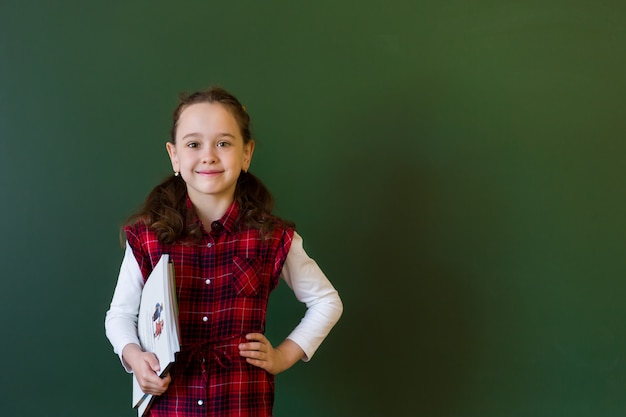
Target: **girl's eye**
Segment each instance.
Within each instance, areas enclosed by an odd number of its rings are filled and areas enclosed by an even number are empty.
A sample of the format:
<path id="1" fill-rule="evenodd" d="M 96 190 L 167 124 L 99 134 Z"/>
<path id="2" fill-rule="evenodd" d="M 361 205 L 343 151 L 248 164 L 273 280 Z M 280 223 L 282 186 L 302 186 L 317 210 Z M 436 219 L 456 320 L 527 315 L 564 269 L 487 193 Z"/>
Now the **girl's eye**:
<path id="1" fill-rule="evenodd" d="M 199 145 L 195 142 L 189 142 L 187 145 L 187 147 L 192 148 L 197 148 L 198 146 Z"/>
<path id="2" fill-rule="evenodd" d="M 230 146 L 230 143 L 225 141 L 221 141 L 217 143 L 217 146 L 220 147 L 226 147 Z"/>

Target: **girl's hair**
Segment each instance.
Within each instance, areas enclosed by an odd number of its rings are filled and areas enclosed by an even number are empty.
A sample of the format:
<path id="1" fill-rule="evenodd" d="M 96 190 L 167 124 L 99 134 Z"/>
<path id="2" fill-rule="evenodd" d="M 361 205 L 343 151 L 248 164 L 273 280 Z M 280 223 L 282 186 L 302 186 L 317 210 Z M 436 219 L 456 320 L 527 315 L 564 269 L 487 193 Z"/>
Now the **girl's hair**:
<path id="1" fill-rule="evenodd" d="M 200 239 L 202 235 L 202 227 L 197 221 L 192 207 L 188 206 L 186 182 L 179 176 L 172 175 L 154 188 L 147 197 L 142 208 L 128 219 L 127 224 L 139 221 L 150 227 L 162 243 L 169 244 L 189 238 Z M 239 206 L 238 225 L 260 230 L 263 236 L 268 234 L 276 227 L 295 227 L 293 223 L 280 219 L 272 214 L 274 199 L 264 184 L 253 174 L 242 171 L 237 181 L 234 198 Z M 201 103 L 218 103 L 225 107 L 235 118 L 240 129 L 244 144 L 248 144 L 252 139 L 250 128 L 250 118 L 244 106 L 230 93 L 220 87 L 213 87 L 207 90 L 188 94 L 181 94 L 179 103 L 173 113 L 173 122 L 170 134 L 170 142 L 175 144 L 177 127 L 181 113 L 190 105 Z"/>

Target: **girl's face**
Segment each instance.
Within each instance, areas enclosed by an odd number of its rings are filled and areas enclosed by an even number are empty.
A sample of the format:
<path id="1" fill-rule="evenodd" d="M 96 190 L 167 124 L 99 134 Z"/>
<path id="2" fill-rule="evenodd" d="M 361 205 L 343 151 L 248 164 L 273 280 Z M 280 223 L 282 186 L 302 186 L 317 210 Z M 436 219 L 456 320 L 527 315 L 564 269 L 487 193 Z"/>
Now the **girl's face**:
<path id="1" fill-rule="evenodd" d="M 167 142 L 167 148 L 174 171 L 179 172 L 186 183 L 189 196 L 193 202 L 198 202 L 210 195 L 222 201 L 232 202 L 238 177 L 242 170 L 248 171 L 254 147 L 254 142 L 244 143 L 239 127 L 235 118 L 221 103 L 198 103 L 190 105 L 181 112 L 176 131 L 175 144 Z"/>

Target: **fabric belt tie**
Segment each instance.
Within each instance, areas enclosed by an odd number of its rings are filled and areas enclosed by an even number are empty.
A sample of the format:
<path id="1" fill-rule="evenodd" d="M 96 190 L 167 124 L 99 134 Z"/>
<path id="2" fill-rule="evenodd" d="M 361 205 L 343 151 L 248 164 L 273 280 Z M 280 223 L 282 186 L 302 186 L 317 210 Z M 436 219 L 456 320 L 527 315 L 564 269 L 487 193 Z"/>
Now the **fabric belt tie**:
<path id="1" fill-rule="evenodd" d="M 203 377 L 206 381 L 207 377 L 207 373 L 206 362 L 212 360 L 213 360 L 221 367 L 225 369 L 229 368 L 232 362 L 232 358 L 226 350 L 220 348 L 214 343 L 199 343 L 190 345 L 186 350 L 184 360 L 181 364 L 184 369 L 189 368 L 194 362 L 199 363 L 202 371 Z"/>
<path id="2" fill-rule="evenodd" d="M 223 368 L 228 368 L 232 362 L 232 358 L 225 349 L 220 348 L 214 343 L 198 343 L 189 346 L 183 355 L 187 357 L 183 364 L 186 369 L 193 361 L 198 361 L 202 363 L 206 362 L 207 359 L 212 358 Z"/>
<path id="3" fill-rule="evenodd" d="M 241 338 L 245 340 L 245 335 L 237 335 L 217 341 L 194 343 L 184 346 L 177 359 L 178 366 L 176 368 L 181 369 L 176 374 L 181 374 L 194 363 L 199 363 L 205 380 L 207 379 L 207 371 L 206 362 L 211 360 L 216 362 L 221 368 L 228 369 L 232 364 L 233 358 L 229 352 L 223 346 L 229 342 Z"/>

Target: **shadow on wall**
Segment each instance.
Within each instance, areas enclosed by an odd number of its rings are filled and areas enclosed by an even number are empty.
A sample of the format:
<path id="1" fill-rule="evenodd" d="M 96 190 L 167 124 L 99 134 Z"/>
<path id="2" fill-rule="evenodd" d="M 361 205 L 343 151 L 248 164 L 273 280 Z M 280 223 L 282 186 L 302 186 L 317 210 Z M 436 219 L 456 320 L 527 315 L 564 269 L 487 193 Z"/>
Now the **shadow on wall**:
<path id="1" fill-rule="evenodd" d="M 409 95 L 403 92 L 395 96 L 364 101 L 374 106 L 368 109 L 351 109 L 346 113 L 338 112 L 335 129 L 344 130 L 341 135 L 345 140 L 334 152 L 327 166 L 337 169 L 331 175 L 336 186 L 329 188 L 324 199 L 328 213 L 322 218 L 335 220 L 333 239 L 328 239 L 335 252 L 343 254 L 335 273 L 343 279 L 340 285 L 346 309 L 338 329 L 333 335 L 333 355 L 343 359 L 336 366 L 336 379 L 329 383 L 328 391 L 341 392 L 341 407 L 365 416 L 376 415 L 413 416 L 417 412 L 432 416 L 446 416 L 459 407 L 469 393 L 480 322 L 471 270 L 454 260 L 463 248 L 462 239 L 458 239 L 453 224 L 447 224 L 450 202 L 446 195 L 455 179 L 446 178 L 445 166 L 446 150 L 429 121 L 431 114 L 416 101 L 419 94 Z"/>

